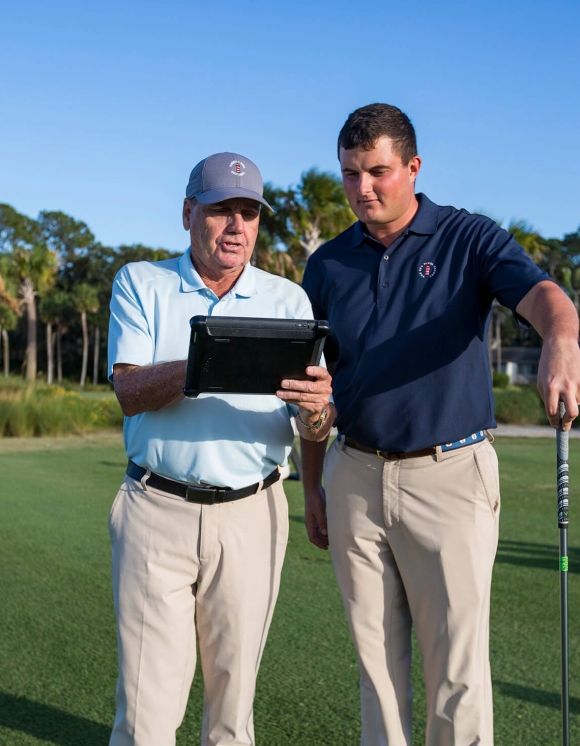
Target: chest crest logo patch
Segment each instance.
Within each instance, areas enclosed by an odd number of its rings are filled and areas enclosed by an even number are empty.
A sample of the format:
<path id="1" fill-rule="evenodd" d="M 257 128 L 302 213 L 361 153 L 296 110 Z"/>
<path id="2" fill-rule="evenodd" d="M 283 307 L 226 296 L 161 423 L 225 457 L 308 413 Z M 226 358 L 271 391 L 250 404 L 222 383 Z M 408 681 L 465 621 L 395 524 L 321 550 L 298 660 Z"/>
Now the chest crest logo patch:
<path id="1" fill-rule="evenodd" d="M 421 277 L 424 278 L 434 277 L 437 271 L 436 265 L 432 262 L 425 262 L 419 266 L 419 270 L 418 270 Z"/>
<path id="2" fill-rule="evenodd" d="M 245 175 L 245 171 L 242 169 L 246 169 L 245 164 L 238 160 L 233 160 L 229 165 L 232 174 L 234 175 L 241 176 Z M 233 165 L 234 169 L 231 169 Z"/>

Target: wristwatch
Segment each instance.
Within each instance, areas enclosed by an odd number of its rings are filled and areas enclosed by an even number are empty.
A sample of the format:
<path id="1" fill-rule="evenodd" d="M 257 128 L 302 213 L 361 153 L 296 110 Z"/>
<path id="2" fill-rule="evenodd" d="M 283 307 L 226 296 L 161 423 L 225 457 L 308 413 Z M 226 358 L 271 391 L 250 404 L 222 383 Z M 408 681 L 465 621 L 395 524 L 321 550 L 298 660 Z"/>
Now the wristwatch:
<path id="1" fill-rule="evenodd" d="M 313 424 L 308 424 L 304 422 L 300 415 L 299 410 L 297 416 L 302 425 L 307 429 L 318 429 L 322 427 L 326 421 L 328 415 L 328 411 L 326 407 L 322 411 L 318 420 Z"/>

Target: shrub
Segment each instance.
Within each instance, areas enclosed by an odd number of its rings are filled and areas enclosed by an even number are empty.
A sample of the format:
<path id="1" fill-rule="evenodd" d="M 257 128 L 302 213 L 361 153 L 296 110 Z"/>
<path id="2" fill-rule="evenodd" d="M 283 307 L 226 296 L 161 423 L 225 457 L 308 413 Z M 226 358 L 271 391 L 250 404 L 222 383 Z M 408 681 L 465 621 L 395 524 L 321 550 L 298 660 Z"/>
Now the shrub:
<path id="1" fill-rule="evenodd" d="M 541 425 L 548 424 L 542 400 L 535 388 L 531 386 L 511 387 L 494 391 L 495 405 L 495 415 L 498 423 Z"/>
<path id="2" fill-rule="evenodd" d="M 96 398 L 90 399 L 59 386 L 46 386 L 28 387 L 17 383 L 12 386 L 6 384 L 0 387 L 0 437 L 59 436 L 73 434 L 80 434 L 103 429 L 118 429 L 122 427 L 123 417 L 120 407 L 115 399 Z"/>
<path id="3" fill-rule="evenodd" d="M 510 382 L 510 379 L 508 374 L 502 371 L 498 371 L 494 370 L 492 374 L 493 387 L 503 389 L 507 388 Z"/>

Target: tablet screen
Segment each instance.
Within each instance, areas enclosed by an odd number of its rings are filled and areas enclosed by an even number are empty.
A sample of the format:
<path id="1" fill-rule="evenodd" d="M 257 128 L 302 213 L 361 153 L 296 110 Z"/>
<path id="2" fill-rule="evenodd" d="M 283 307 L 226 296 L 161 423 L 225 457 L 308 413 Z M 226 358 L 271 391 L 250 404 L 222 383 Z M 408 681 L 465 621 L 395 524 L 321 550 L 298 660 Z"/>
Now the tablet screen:
<path id="1" fill-rule="evenodd" d="M 196 316 L 190 320 L 191 334 L 184 394 L 193 398 L 202 393 L 228 393 L 273 394 L 278 390 L 283 379 L 307 380 L 306 366 L 319 364 L 325 339 L 330 330 L 329 322 L 312 320 L 233 317 L 218 317 Z"/>

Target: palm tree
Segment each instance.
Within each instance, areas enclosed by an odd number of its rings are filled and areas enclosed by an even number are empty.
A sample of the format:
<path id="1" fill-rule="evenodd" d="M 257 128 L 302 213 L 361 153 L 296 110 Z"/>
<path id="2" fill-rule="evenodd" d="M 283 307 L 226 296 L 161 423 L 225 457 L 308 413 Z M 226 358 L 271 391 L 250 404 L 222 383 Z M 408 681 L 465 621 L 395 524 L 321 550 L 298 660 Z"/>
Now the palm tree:
<path id="1" fill-rule="evenodd" d="M 252 258 L 252 264 L 260 269 L 289 279 L 294 282 L 299 283 L 301 279 L 302 272 L 296 265 L 290 255 L 287 251 L 277 247 L 274 243 L 274 237 L 265 229 L 260 226 L 260 229 Z"/>
<path id="2" fill-rule="evenodd" d="M 560 267 L 560 272 L 562 279 L 562 285 L 565 290 L 574 303 L 577 310 L 580 314 L 580 266 L 569 266 Z"/>
<path id="3" fill-rule="evenodd" d="M 87 283 L 82 283 L 74 289 L 73 297 L 75 308 L 80 313 L 83 339 L 82 364 L 80 382 L 80 386 L 84 387 L 86 380 L 88 362 L 89 340 L 87 318 L 88 313 L 93 314 L 97 312 L 99 308 L 98 294 L 96 289 Z"/>
<path id="4" fill-rule="evenodd" d="M 27 342 L 25 362 L 27 381 L 36 381 L 37 363 L 37 323 L 36 296 L 47 290 L 53 283 L 57 265 L 56 256 L 43 242 L 38 223 L 30 218 L 19 213 L 9 205 L 0 203 L 0 250 L 8 261 L 4 264 L 7 274 L 14 282 L 17 288 L 27 315 Z"/>
<path id="5" fill-rule="evenodd" d="M 0 306 L 7 308 L 17 314 L 20 314 L 21 308 L 20 309 L 21 304 L 13 294 L 9 290 L 1 273 L 0 274 Z"/>
<path id="6" fill-rule="evenodd" d="M 10 357 L 9 340 L 8 331 L 15 329 L 20 313 L 20 309 L 16 311 L 5 305 L 0 305 L 0 335 L 2 339 L 3 363 L 3 370 L 5 378 L 9 376 Z"/>
<path id="7" fill-rule="evenodd" d="M 62 382 L 62 358 L 61 339 L 64 327 L 62 322 L 72 312 L 72 302 L 70 297 L 65 291 L 52 289 L 41 301 L 39 308 L 40 317 L 45 322 L 46 326 L 47 370 L 47 383 L 51 385 L 54 381 L 55 345 L 56 347 L 56 366 L 58 383 Z M 55 328 L 53 333 L 53 324 Z"/>
<path id="8" fill-rule="evenodd" d="M 548 248 L 544 239 L 534 229 L 530 224 L 523 220 L 512 220 L 507 227 L 507 231 L 513 235 L 515 239 L 524 249 L 534 263 L 541 265 L 545 258 Z"/>
<path id="9" fill-rule="evenodd" d="M 305 263 L 311 255 L 323 243 L 349 227 L 357 220 L 348 203 L 341 179 L 333 173 L 320 171 L 315 167 L 303 173 L 296 191 L 290 193 L 290 218 L 297 241 L 302 251 L 302 259 Z"/>
<path id="10" fill-rule="evenodd" d="M 19 293 L 22 297 L 27 316 L 27 342 L 25 364 L 26 362 L 26 379 L 32 382 L 36 381 L 37 367 L 37 318 L 36 297 L 47 290 L 53 285 L 56 268 L 56 255 L 41 244 L 30 248 L 18 247 L 13 252 L 12 257 L 13 271 L 19 285 Z"/>
<path id="11" fill-rule="evenodd" d="M 9 377 L 9 363 L 10 359 L 9 350 L 9 342 L 8 331 L 12 330 L 16 327 L 18 318 L 22 313 L 21 304 L 8 287 L 1 273 L 0 274 L 0 335 L 2 339 L 3 359 L 4 376 Z"/>

